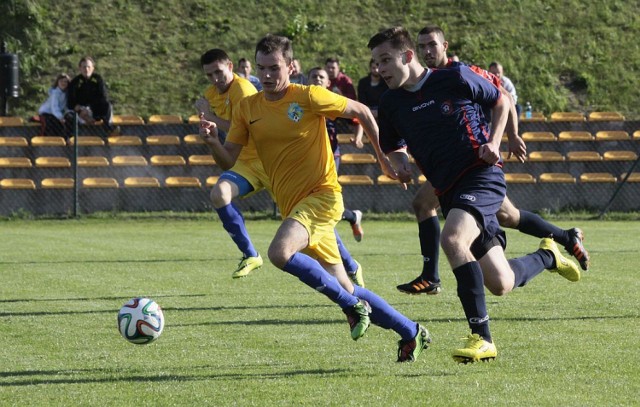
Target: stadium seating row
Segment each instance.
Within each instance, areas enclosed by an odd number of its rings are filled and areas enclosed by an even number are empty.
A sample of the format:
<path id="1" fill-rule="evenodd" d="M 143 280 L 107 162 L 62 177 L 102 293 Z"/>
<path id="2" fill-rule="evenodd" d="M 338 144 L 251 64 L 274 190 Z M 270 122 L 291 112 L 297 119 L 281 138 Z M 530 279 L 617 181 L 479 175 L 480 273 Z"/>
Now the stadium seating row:
<path id="1" fill-rule="evenodd" d="M 551 132 L 544 131 L 524 132 L 521 136 L 525 142 L 544 142 L 565 141 L 569 142 L 576 141 L 613 141 L 640 140 L 640 130 L 635 131 L 631 137 L 628 132 L 620 130 L 603 130 L 598 132 L 594 135 L 587 131 L 563 131 L 559 132 L 558 136 Z M 507 141 L 507 137 L 503 137 L 503 142 Z"/>
<path id="2" fill-rule="evenodd" d="M 587 114 L 580 112 L 552 112 L 548 119 L 542 112 L 532 112 L 532 117 L 527 119 L 523 112 L 520 119 L 524 121 L 552 121 L 556 122 L 561 121 L 625 121 L 625 116 L 618 112 L 602 112 L 594 111 Z M 181 124 L 185 122 L 181 116 L 177 115 L 169 115 L 155 114 L 148 117 L 146 123 L 141 116 L 135 115 L 114 115 L 113 119 L 114 125 L 126 125 L 159 124 Z M 20 125 L 30 124 L 20 117 L 10 116 L 12 117 L 0 117 L 0 126 L 22 126 Z M 186 120 L 187 123 L 198 123 L 199 119 L 197 115 L 191 115 Z"/>
<path id="3" fill-rule="evenodd" d="M 151 146 L 178 146 L 183 143 L 189 145 L 205 144 L 197 134 L 186 135 L 181 141 L 181 137 L 174 135 L 151 135 L 144 138 L 137 136 L 110 136 L 106 140 L 98 136 L 81 136 L 78 138 L 79 142 L 79 146 L 140 146 L 144 144 Z M 63 147 L 75 145 L 75 137 L 70 138 L 69 143 L 63 137 L 53 136 L 39 136 L 33 137 L 29 142 L 25 137 L 16 136 L 12 137 L 0 137 L 0 148 L 5 147 L 27 147 L 30 145 L 33 147 Z"/>
<path id="4" fill-rule="evenodd" d="M 191 188 L 212 187 L 217 181 L 219 176 L 210 176 L 203 182 L 197 177 L 167 177 L 161 182 L 157 177 L 126 177 L 121 184 L 116 178 L 106 177 L 89 177 L 82 179 L 79 186 L 83 188 L 117 188 L 121 187 L 132 188 L 152 188 L 169 187 Z M 547 183 L 615 183 L 623 180 L 628 176 L 625 172 L 618 177 L 610 173 L 583 173 L 577 178 L 568 173 L 543 173 L 537 178 L 530 174 L 522 173 L 506 173 L 507 183 L 520 184 Z M 398 185 L 398 181 L 391 179 L 384 175 L 378 176 L 376 180 L 366 175 L 339 175 L 339 182 L 343 185 Z M 5 178 L 0 181 L 0 189 L 37 189 L 35 181 L 29 178 Z M 39 181 L 39 189 L 73 189 L 75 182 L 73 178 L 45 178 Z M 629 175 L 626 182 L 640 182 L 640 173 L 635 172 Z M 425 182 L 424 176 L 419 176 L 417 184 Z"/>

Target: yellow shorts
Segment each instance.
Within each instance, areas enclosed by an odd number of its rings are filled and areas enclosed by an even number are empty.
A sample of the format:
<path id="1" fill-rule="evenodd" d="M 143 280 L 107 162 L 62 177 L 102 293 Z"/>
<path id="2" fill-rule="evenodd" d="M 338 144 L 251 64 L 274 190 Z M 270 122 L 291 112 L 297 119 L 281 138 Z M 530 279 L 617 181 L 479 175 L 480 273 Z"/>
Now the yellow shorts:
<path id="1" fill-rule="evenodd" d="M 338 264 L 342 262 L 338 248 L 335 233 L 335 226 L 342 216 L 344 209 L 342 194 L 339 192 L 327 191 L 329 192 L 319 192 L 309 196 L 298 203 L 293 209 L 288 217 L 297 221 L 303 225 L 309 234 L 309 246 L 303 252 L 312 257 L 323 261 L 329 264 Z"/>
<path id="2" fill-rule="evenodd" d="M 243 196 L 244 198 L 260 191 L 265 188 L 273 198 L 273 194 L 271 192 L 269 179 L 266 174 L 261 161 L 257 158 L 256 160 L 246 161 L 238 160 L 232 168 L 228 170 L 238 174 L 247 180 L 253 188 L 253 191 Z"/>

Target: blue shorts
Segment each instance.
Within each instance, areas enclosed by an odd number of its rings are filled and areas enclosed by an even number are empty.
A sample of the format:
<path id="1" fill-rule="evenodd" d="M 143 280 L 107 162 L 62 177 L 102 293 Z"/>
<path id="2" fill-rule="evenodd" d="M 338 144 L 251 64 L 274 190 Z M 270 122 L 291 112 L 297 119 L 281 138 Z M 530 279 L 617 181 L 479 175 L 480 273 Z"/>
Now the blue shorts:
<path id="1" fill-rule="evenodd" d="M 479 237 L 472 244 L 471 250 L 477 260 L 482 258 L 488 250 L 497 245 L 506 248 L 506 236 L 500 226 L 496 215 L 506 195 L 506 184 L 503 171 L 497 166 L 473 168 L 462 177 L 444 194 L 439 197 L 441 207 L 445 220 L 450 210 L 455 208 L 463 210 L 473 216 L 481 230 Z"/>

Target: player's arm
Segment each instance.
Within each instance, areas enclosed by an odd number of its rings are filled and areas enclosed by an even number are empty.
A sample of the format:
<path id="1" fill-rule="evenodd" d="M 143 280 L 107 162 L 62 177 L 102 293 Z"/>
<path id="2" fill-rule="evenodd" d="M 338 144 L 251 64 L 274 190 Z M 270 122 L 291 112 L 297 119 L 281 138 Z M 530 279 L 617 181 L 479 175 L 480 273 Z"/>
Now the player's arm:
<path id="1" fill-rule="evenodd" d="M 389 159 L 397 175 L 397 179 L 403 184 L 404 189 L 407 189 L 407 183 L 411 183 L 412 179 L 412 171 L 411 166 L 407 152 L 406 151 L 406 147 L 398 150 L 390 152 L 387 156 Z"/>
<path id="2" fill-rule="evenodd" d="M 205 120 L 215 123 L 218 128 L 223 130 L 224 132 L 228 132 L 230 127 L 230 121 L 221 118 L 214 113 L 211 109 L 209 101 L 205 97 L 201 97 L 194 102 L 194 106 L 199 115 L 203 114 Z"/>
<path id="3" fill-rule="evenodd" d="M 508 153 L 509 159 L 513 154 L 520 162 L 524 162 L 526 158 L 526 145 L 523 139 L 519 136 L 517 112 L 513 96 L 504 87 L 500 86 L 500 90 L 503 96 L 508 98 L 510 102 L 510 107 L 506 127 L 506 131 L 508 138 Z"/>
<path id="4" fill-rule="evenodd" d="M 492 121 L 489 141 L 485 144 L 481 145 L 479 149 L 479 158 L 488 163 L 494 165 L 500 160 L 500 144 L 507 122 L 511 103 L 510 99 L 501 95 L 492 109 Z"/>
<path id="5" fill-rule="evenodd" d="M 383 173 L 393 179 L 397 179 L 397 175 L 393 169 L 387 157 L 382 151 L 379 142 L 379 129 L 375 119 L 367 106 L 361 103 L 351 99 L 347 99 L 347 105 L 342 117 L 351 118 L 357 118 L 364 131 L 367 135 L 375 151 Z"/>
<path id="6" fill-rule="evenodd" d="M 218 130 L 215 122 L 209 121 L 205 119 L 204 114 L 200 114 L 200 126 L 199 133 L 202 138 L 209 148 L 213 157 L 216 162 L 223 170 L 227 170 L 233 167 L 242 149 L 242 145 L 226 141 L 223 145 L 220 141 L 218 135 Z"/>

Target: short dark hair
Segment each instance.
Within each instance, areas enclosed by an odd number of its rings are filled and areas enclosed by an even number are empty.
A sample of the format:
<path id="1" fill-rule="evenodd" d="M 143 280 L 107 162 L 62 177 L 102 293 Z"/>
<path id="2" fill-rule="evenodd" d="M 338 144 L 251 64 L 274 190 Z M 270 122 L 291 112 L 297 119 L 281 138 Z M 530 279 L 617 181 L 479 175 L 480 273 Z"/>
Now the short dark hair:
<path id="1" fill-rule="evenodd" d="M 262 52 L 264 54 L 270 54 L 276 51 L 280 51 L 282 54 L 287 64 L 291 64 L 293 57 L 293 51 L 292 44 L 290 39 L 284 36 L 280 36 L 271 34 L 268 34 L 264 37 L 257 43 L 255 51 L 256 57 L 258 52 Z"/>
<path id="2" fill-rule="evenodd" d="M 230 59 L 228 55 L 224 50 L 220 49 L 210 49 L 200 56 L 200 65 L 207 65 L 211 63 L 220 61 L 221 62 L 230 62 Z"/>
<path id="3" fill-rule="evenodd" d="M 95 62 L 93 58 L 90 56 L 85 56 L 81 58 L 78 64 L 78 66 L 82 65 L 83 62 L 91 62 L 95 67 Z"/>
<path id="4" fill-rule="evenodd" d="M 430 34 L 435 33 L 441 36 L 444 41 L 445 37 L 445 34 L 443 30 L 438 26 L 434 25 L 428 25 L 424 27 L 419 31 L 418 35 L 426 35 Z"/>
<path id="5" fill-rule="evenodd" d="M 243 57 L 238 60 L 238 65 L 242 64 L 244 62 L 251 62 L 246 58 Z"/>
<path id="6" fill-rule="evenodd" d="M 334 57 L 329 57 L 331 58 L 327 58 L 325 62 L 325 65 L 329 63 L 338 63 L 336 64 L 340 65 L 340 62 L 338 58 Z"/>
<path id="7" fill-rule="evenodd" d="M 392 48 L 404 51 L 410 49 L 415 50 L 414 43 L 410 36 L 408 31 L 403 27 L 398 26 L 386 29 L 374 35 L 369 41 L 367 46 L 370 50 L 386 42 L 390 42 Z"/>

